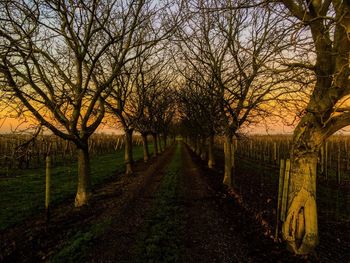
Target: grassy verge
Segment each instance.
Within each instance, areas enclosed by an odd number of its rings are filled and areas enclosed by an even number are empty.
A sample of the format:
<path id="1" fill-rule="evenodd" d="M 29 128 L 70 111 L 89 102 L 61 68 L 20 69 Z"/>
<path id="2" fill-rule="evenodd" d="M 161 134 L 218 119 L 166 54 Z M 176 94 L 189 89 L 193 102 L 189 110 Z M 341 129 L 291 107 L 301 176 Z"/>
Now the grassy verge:
<path id="1" fill-rule="evenodd" d="M 45 167 L 38 169 L 25 170 L 21 176 L 10 178 L 0 178 L 0 206 L 1 210 L 0 217 L 0 231 L 29 217 L 31 215 L 43 211 L 45 199 Z M 52 168 L 51 183 L 51 203 L 55 204 L 59 203 L 68 198 L 74 196 L 77 185 L 77 164 L 74 162 L 66 166 L 57 166 Z M 114 153 L 92 157 L 91 162 L 91 180 L 93 186 L 98 184 L 115 175 L 115 173 L 123 171 L 124 167 L 124 151 L 121 150 Z M 134 159 L 138 160 L 143 158 L 143 153 L 141 145 L 140 147 L 134 147 Z M 150 145 L 150 150 L 153 151 L 152 145 Z"/>
<path id="2" fill-rule="evenodd" d="M 178 203 L 179 189 L 179 178 L 181 165 L 180 146 L 178 143 L 174 157 L 165 172 L 165 175 L 162 181 L 154 202 L 154 207 L 146 219 L 146 223 L 138 238 L 134 249 L 136 257 L 135 262 L 177 262 L 181 261 L 182 244 L 179 235 L 182 225 L 181 214 L 181 209 Z"/>
<path id="3" fill-rule="evenodd" d="M 95 239 L 104 233 L 108 226 L 110 226 L 112 222 L 112 218 L 107 218 L 107 219 L 94 225 L 87 231 L 79 231 L 73 236 L 66 241 L 65 245 L 61 248 L 59 252 L 54 255 L 50 262 L 54 263 L 67 262 L 65 263 L 72 262 L 85 262 L 89 247 L 92 243 L 94 239 Z"/>

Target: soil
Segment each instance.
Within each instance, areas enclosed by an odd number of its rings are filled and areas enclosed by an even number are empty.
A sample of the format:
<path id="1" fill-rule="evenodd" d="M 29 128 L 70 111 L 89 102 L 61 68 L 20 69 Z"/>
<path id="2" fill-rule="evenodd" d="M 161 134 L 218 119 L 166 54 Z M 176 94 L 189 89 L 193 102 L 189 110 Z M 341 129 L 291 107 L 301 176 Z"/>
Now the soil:
<path id="1" fill-rule="evenodd" d="M 248 210 L 227 193 L 221 184 L 223 177 L 219 163 L 216 169 L 210 169 L 205 166 L 205 162 L 202 161 L 186 147 L 183 151 L 184 165 L 184 175 L 186 188 L 185 195 L 189 204 L 186 212 L 187 218 L 186 236 L 185 243 L 188 248 L 186 250 L 186 259 L 184 262 L 298 262 L 315 262 L 318 260 L 313 257 L 297 257 L 288 252 L 282 244 L 276 243 L 268 236 L 265 235 L 265 230 L 252 212 Z"/>
<path id="2" fill-rule="evenodd" d="M 1 233 L 0 256 L 0 262 L 44 262 L 49 261 L 65 242 L 79 230 L 83 231 L 110 218 L 111 222 L 106 228 L 103 234 L 97 237 L 90 246 L 85 261 L 90 262 L 133 262 L 133 248 L 139 233 L 147 221 L 147 215 L 152 209 L 156 193 L 164 175 L 164 171 L 174 154 L 175 146 L 172 146 L 156 159 L 146 164 L 140 162 L 136 164 L 134 176 L 125 176 L 120 174 L 113 179 L 96 189 L 92 197 L 90 205 L 81 209 L 76 209 L 72 207 L 73 200 L 69 200 L 53 209 L 50 224 L 45 224 L 45 215 L 39 215 Z M 223 174 L 220 163 L 213 169 L 206 168 L 206 163 L 202 161 L 182 143 L 181 150 L 182 166 L 179 185 L 181 189 L 177 202 L 181 207 L 183 222 L 183 229 L 178 233 L 183 245 L 183 262 L 347 262 L 343 261 L 332 260 L 323 253 L 306 257 L 297 257 L 288 252 L 282 243 L 275 243 L 259 220 L 253 210 L 248 209 L 245 205 L 226 192 L 221 183 Z"/>

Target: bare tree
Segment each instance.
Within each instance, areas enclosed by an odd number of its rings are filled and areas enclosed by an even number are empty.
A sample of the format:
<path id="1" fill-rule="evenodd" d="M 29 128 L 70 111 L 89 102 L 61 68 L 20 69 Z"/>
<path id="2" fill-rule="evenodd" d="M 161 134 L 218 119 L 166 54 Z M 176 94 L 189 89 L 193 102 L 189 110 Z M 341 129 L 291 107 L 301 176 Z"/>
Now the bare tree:
<path id="1" fill-rule="evenodd" d="M 141 117 L 144 106 L 142 95 L 137 93 L 144 93 L 143 80 L 144 76 L 148 61 L 152 61 L 152 57 L 156 57 L 159 50 L 162 50 L 162 42 L 168 38 L 172 33 L 178 22 L 176 12 L 168 11 L 172 4 L 165 1 L 156 3 L 152 0 L 142 1 L 144 8 L 140 14 L 140 27 L 135 30 L 135 35 L 133 39 L 133 43 L 130 44 L 131 52 L 127 62 L 123 68 L 123 72 L 113 83 L 111 92 L 106 101 L 109 109 L 119 120 L 125 132 L 125 152 L 126 174 L 131 174 L 133 161 L 132 152 L 132 135 L 137 122 Z M 172 21 L 172 26 L 166 26 L 168 20 Z"/>
<path id="2" fill-rule="evenodd" d="M 214 151 L 214 135 L 220 132 L 220 125 L 222 122 L 220 117 L 221 113 L 219 105 L 220 103 L 211 91 L 211 86 L 210 78 L 205 80 L 204 76 L 198 76 L 198 74 L 190 72 L 186 66 L 186 70 L 181 70 L 182 74 L 186 79 L 182 87 L 178 92 L 179 111 L 185 130 L 184 136 L 189 136 L 195 144 L 195 151 L 199 154 L 201 154 L 202 159 L 206 159 L 206 152 L 208 152 L 208 167 L 212 169 L 215 163 L 213 149 Z M 208 141 L 208 151 L 206 151 L 205 146 L 207 139 Z"/>
<path id="3" fill-rule="evenodd" d="M 257 6 L 250 8 L 239 8 L 245 1 L 194 1 L 189 2 L 184 15 L 186 22 L 178 31 L 180 53 L 197 74 L 207 81 L 210 79 L 211 85 L 206 86 L 219 102 L 221 110 L 220 117 L 225 138 L 225 174 L 223 183 L 229 187 L 233 187 L 232 136 L 237 135 L 240 128 L 262 119 L 269 114 L 267 108 L 270 102 L 276 100 L 286 93 L 286 87 L 281 84 L 282 80 L 276 72 L 278 66 L 277 59 L 282 50 L 289 44 L 285 40 L 286 33 L 281 26 L 282 20 L 267 9 Z"/>
<path id="4" fill-rule="evenodd" d="M 290 182 L 288 198 L 288 210 L 286 220 L 283 226 L 283 236 L 291 250 L 298 254 L 306 254 L 313 250 L 318 242 L 318 232 L 316 198 L 316 172 L 318 151 L 328 137 L 340 129 L 350 124 L 350 110 L 347 102 L 350 92 L 349 77 L 350 73 L 349 64 L 350 38 L 350 5 L 349 1 L 327 0 L 300 1 L 288 0 L 277 1 L 273 8 L 278 11 L 288 21 L 293 21 L 295 32 L 293 40 L 296 50 L 304 50 L 304 56 L 294 56 L 291 50 L 285 64 L 287 70 L 302 69 L 307 70 L 315 79 L 313 90 L 299 123 L 294 131 L 293 140 L 293 146 L 291 152 L 291 165 Z"/>
<path id="5" fill-rule="evenodd" d="M 90 193 L 88 138 L 92 135 L 103 119 L 105 112 L 104 98 L 109 94 L 115 77 L 119 75 L 122 67 L 132 57 L 131 52 L 135 33 L 142 24 L 144 1 L 80 1 L 70 2 L 58 0 L 54 1 L 1 1 L 0 48 L 0 70 L 3 83 L 2 88 L 14 104 L 21 105 L 17 108 L 30 112 L 42 125 L 47 127 L 56 135 L 64 139 L 74 142 L 78 150 L 78 187 L 75 202 L 76 207 L 87 203 Z"/>
<path id="6" fill-rule="evenodd" d="M 138 91 L 134 94 L 139 105 L 143 105 L 135 125 L 135 130 L 140 132 L 143 141 L 144 161 L 147 162 L 149 158 L 148 141 L 147 136 L 152 134 L 152 132 L 154 125 L 154 114 L 160 110 L 158 102 L 160 96 L 167 91 L 164 87 L 169 84 L 169 73 L 168 68 L 169 60 L 164 55 L 164 48 L 157 50 L 157 54 L 147 57 L 140 72 L 140 76 L 138 79 Z M 169 92 L 168 96 L 171 96 Z"/>

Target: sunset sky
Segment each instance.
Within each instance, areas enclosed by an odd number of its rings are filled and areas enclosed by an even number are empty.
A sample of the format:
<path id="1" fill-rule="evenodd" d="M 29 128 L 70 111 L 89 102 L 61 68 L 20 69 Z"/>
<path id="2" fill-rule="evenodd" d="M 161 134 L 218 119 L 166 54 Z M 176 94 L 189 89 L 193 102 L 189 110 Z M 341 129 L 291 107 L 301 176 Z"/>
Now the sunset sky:
<path id="1" fill-rule="evenodd" d="M 255 125 L 245 129 L 244 130 L 245 133 L 254 134 L 290 134 L 293 130 L 293 126 L 288 126 L 281 123 L 268 124 L 268 120 L 266 123 L 262 123 L 259 125 Z M 24 122 L 14 118 L 4 118 L 0 120 L 0 133 L 10 133 L 17 129 L 18 131 L 26 128 L 29 126 L 29 122 Z M 123 132 L 122 130 L 115 128 L 108 127 L 107 125 L 101 125 L 97 131 L 98 132 L 110 133 L 114 133 L 118 134 Z"/>

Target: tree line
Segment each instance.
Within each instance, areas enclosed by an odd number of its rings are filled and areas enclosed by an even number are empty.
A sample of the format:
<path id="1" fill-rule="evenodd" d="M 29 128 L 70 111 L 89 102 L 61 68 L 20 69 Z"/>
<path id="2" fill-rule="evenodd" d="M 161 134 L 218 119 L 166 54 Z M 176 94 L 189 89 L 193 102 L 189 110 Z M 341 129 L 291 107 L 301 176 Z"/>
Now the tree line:
<path id="1" fill-rule="evenodd" d="M 175 124 L 178 132 L 201 144 L 208 139 L 209 145 L 209 167 L 214 166 L 213 137 L 221 134 L 225 139 L 225 174 L 223 183 L 229 188 L 234 186 L 234 172 L 232 158 L 232 137 L 239 137 L 243 128 L 260 122 L 272 116 L 289 118 L 295 116 L 297 124 L 294 132 L 291 151 L 291 168 L 287 215 L 283 228 L 283 236 L 291 250 L 299 254 L 309 253 L 318 243 L 316 196 L 316 175 L 317 155 L 325 139 L 350 123 L 350 113 L 347 101 L 349 93 L 350 2 L 338 0 L 278 0 L 269 1 L 217 0 L 173 0 L 73 1 L 18 0 L 0 2 L 0 73 L 2 102 L 21 115 L 29 116 L 58 136 L 75 144 L 78 154 L 78 187 L 75 202 L 76 206 L 87 204 L 89 197 L 89 154 L 88 139 L 102 123 L 118 122 L 125 133 L 125 150 L 126 172 L 131 174 L 133 161 L 131 147 L 133 131 L 139 131 L 147 147 L 147 135 L 152 135 L 156 144 L 160 134 L 165 142 Z M 146 146 L 145 153 L 149 159 Z"/>

